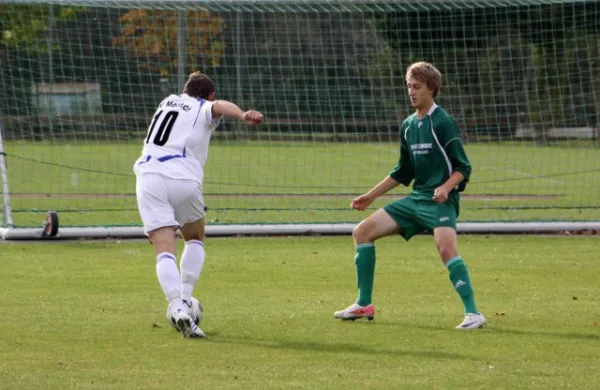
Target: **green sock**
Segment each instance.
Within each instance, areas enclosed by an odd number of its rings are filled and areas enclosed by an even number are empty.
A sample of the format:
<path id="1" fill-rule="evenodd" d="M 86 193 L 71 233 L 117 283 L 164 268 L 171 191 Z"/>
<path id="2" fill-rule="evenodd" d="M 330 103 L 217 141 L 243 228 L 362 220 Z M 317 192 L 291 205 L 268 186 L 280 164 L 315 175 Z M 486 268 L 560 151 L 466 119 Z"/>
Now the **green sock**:
<path id="1" fill-rule="evenodd" d="M 356 248 L 355 264 L 356 266 L 357 277 L 359 292 L 357 303 L 362 306 L 366 306 L 372 303 L 372 295 L 374 279 L 375 261 L 376 258 L 375 253 L 375 247 L 373 243 L 369 243 L 365 244 L 359 244 Z"/>
<path id="2" fill-rule="evenodd" d="M 467 267 L 460 256 L 456 256 L 448 261 L 446 265 L 449 271 L 449 277 L 452 282 L 464 305 L 465 313 L 477 313 L 473 291 L 471 284 Z"/>

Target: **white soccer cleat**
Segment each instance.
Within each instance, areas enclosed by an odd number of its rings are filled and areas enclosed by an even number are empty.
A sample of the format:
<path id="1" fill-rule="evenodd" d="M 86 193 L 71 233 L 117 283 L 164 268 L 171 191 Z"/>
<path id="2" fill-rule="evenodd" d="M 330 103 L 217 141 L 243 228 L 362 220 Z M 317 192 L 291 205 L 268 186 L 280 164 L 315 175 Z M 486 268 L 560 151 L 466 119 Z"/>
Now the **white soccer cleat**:
<path id="1" fill-rule="evenodd" d="M 457 326 L 456 325 L 456 329 L 474 329 L 483 327 L 486 323 L 486 319 L 482 314 L 478 313 L 467 313 L 462 323 Z"/>
<path id="2" fill-rule="evenodd" d="M 196 298 L 192 297 L 191 300 L 182 300 L 184 306 L 188 315 L 190 315 L 196 325 L 199 325 L 203 318 L 203 306 Z"/>
<path id="3" fill-rule="evenodd" d="M 183 310 L 178 310 L 173 313 L 173 319 L 177 326 L 179 330 L 185 338 L 204 338 L 205 336 L 204 332 L 195 324 L 193 318 Z"/>
<path id="4" fill-rule="evenodd" d="M 345 320 L 349 320 L 354 321 L 361 318 L 366 318 L 370 321 L 374 319 L 375 314 L 375 310 L 374 305 L 370 304 L 366 306 L 361 306 L 355 303 L 343 310 L 334 312 L 334 318 Z"/>

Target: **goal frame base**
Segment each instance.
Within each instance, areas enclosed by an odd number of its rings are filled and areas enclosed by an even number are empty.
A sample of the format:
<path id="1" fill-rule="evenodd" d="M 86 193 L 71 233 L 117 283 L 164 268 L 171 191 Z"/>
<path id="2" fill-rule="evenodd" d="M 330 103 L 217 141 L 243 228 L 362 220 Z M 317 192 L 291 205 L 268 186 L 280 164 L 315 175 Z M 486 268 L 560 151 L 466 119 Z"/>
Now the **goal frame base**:
<path id="1" fill-rule="evenodd" d="M 228 225 L 210 225 L 206 227 L 206 236 L 265 236 L 288 235 L 292 236 L 311 235 L 349 235 L 357 224 L 347 223 L 330 224 L 320 223 L 318 224 L 250 224 Z M 600 231 L 600 221 L 574 222 L 463 222 L 457 224 L 457 230 L 459 234 L 548 234 L 565 232 L 578 233 L 589 231 Z M 62 239 L 133 239 L 146 237 L 141 227 L 68 227 L 60 229 L 55 237 L 47 237 L 43 240 Z M 37 240 L 42 238 L 43 228 L 1 228 L 0 237 L 5 240 Z"/>

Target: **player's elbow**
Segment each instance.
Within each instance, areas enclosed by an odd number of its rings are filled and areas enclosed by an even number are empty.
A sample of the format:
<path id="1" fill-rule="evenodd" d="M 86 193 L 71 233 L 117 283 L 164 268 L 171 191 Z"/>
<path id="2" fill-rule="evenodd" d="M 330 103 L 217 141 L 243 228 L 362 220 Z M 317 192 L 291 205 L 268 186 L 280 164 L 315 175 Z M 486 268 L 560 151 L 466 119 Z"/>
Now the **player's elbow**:
<path id="1" fill-rule="evenodd" d="M 469 167 L 465 167 L 465 168 L 459 171 L 463 176 L 464 177 L 463 182 L 468 182 L 470 178 L 471 174 L 471 168 Z"/>
<path id="2" fill-rule="evenodd" d="M 390 178 L 396 182 L 405 186 L 409 186 L 412 180 L 412 177 L 406 175 L 402 175 L 397 173 L 393 173 L 389 175 Z"/>
<path id="3" fill-rule="evenodd" d="M 468 164 L 462 164 L 454 167 L 454 171 L 459 173 L 463 176 L 463 180 L 464 182 L 468 182 L 471 175 L 472 167 Z"/>

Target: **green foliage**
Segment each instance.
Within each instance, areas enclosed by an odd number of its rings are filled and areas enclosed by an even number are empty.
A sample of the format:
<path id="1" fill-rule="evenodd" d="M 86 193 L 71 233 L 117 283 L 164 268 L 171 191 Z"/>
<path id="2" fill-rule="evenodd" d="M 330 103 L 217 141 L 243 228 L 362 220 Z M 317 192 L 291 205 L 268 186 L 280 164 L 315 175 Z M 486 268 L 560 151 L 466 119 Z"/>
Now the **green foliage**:
<path id="1" fill-rule="evenodd" d="M 51 6 L 43 5 L 5 5 L 0 8 L 0 30 L 3 34 L 0 38 L 0 43 L 9 48 L 16 48 L 29 50 L 33 53 L 46 53 L 50 50 L 55 51 L 60 50 L 61 46 L 60 42 L 52 42 L 51 47 L 48 47 L 49 31 L 51 27 L 55 27 L 63 22 L 76 19 L 83 9 L 79 7 L 54 7 L 54 22 L 55 26 L 51 26 Z"/>
<path id="2" fill-rule="evenodd" d="M 488 1 L 473 7 L 474 1 L 456 1 L 446 7 L 430 4 L 367 7 L 330 4 L 327 12 L 317 8 L 300 12 L 302 3 L 290 8 L 272 7 L 272 12 L 239 12 L 231 5 L 213 3 L 211 11 L 190 8 L 186 12 L 186 71 L 199 69 L 210 74 L 217 83 L 220 96 L 233 98 L 245 108 L 256 107 L 291 121 L 332 118 L 349 123 L 395 118 L 410 111 L 403 88 L 403 72 L 412 61 L 431 60 L 444 72 L 445 79 L 440 101 L 469 132 L 490 129 L 505 136 L 512 134 L 517 126 L 534 127 L 543 132 L 547 126 L 591 126 L 600 121 L 599 90 L 580 87 L 597 85 L 600 20 L 597 2 L 522 2 L 506 7 L 507 1 Z M 177 23 L 178 9 L 112 9 L 90 6 L 85 13 L 75 7 L 54 6 L 55 24 L 62 34 L 50 50 L 63 52 L 53 60 L 56 78 L 81 80 L 89 76 L 88 70 L 101 63 L 98 74 L 119 76 L 94 80 L 102 83 L 105 112 L 139 104 L 153 105 L 158 96 L 172 89 L 178 64 Z M 39 55 L 48 52 L 49 6 L 4 5 L 0 11 L 0 56 L 9 69 L 27 69 L 32 62 L 41 64 L 40 69 L 50 68 Z M 11 78 L 11 85 L 0 85 L 0 97 L 24 99 L 32 80 L 24 79 L 26 89 L 14 92 L 20 80 Z M 146 103 L 139 103 L 133 96 L 143 89 Z M 327 131 L 345 132 L 344 126 L 332 126 Z M 317 126 L 306 126 L 312 130 L 321 131 Z M 11 101 L 8 110 L 19 104 Z M 376 131 L 389 131 L 379 126 Z M 162 88 L 157 81 L 162 77 Z"/>

